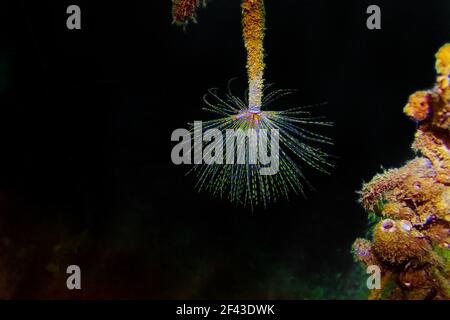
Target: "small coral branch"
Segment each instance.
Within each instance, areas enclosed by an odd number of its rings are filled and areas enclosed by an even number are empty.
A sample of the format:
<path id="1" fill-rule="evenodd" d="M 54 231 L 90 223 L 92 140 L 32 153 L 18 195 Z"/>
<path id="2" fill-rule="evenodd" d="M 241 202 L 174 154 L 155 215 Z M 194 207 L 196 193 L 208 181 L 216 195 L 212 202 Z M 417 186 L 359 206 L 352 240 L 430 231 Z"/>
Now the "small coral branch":
<path id="1" fill-rule="evenodd" d="M 410 96 L 409 101 L 404 110 L 407 115 L 419 124 L 413 148 L 416 151 L 421 153 L 431 161 L 436 172 L 438 182 L 450 184 L 450 158 L 449 154 L 450 136 L 450 85 L 449 87 L 450 44 L 446 44 L 436 55 L 436 67 L 438 74 L 437 82 L 435 88 L 429 91 L 420 91 Z"/>
<path id="2" fill-rule="evenodd" d="M 405 114 L 418 123 L 418 127 L 412 149 L 418 153 L 418 157 L 410 161 L 402 168 L 389 170 L 377 175 L 369 183 L 364 184 L 360 200 L 365 209 L 379 218 L 372 231 L 372 241 L 357 238 L 353 246 L 354 257 L 366 266 L 373 265 L 379 266 L 383 273 L 381 290 L 373 290 L 369 298 L 374 299 L 450 299 L 450 123 L 450 43 L 440 49 L 436 55 L 437 82 L 434 88 L 428 91 L 420 91 L 410 96 L 408 103 L 404 109 Z"/>
<path id="3" fill-rule="evenodd" d="M 197 13 L 198 7 L 206 5 L 206 0 L 172 0 L 173 5 L 172 10 L 173 22 L 180 25 L 185 26 L 191 21 L 196 22 Z"/>

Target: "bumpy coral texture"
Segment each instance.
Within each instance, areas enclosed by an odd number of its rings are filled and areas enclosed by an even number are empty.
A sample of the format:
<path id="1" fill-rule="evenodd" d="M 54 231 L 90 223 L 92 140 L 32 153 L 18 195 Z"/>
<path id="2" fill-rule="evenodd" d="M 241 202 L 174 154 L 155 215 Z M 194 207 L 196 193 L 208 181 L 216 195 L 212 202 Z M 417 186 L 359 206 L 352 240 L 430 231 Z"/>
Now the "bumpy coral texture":
<path id="1" fill-rule="evenodd" d="M 197 11 L 199 7 L 206 4 L 206 0 L 172 0 L 172 12 L 173 22 L 177 24 L 185 26 L 190 20 L 196 22 Z"/>
<path id="2" fill-rule="evenodd" d="M 450 44 L 445 44 L 436 55 L 437 82 L 432 90 L 415 92 L 410 98 L 404 109 L 405 114 L 418 124 L 412 149 L 419 155 L 401 168 L 389 170 L 377 175 L 369 183 L 364 184 L 360 200 L 365 209 L 378 221 L 373 228 L 371 241 L 364 239 L 357 239 L 352 247 L 356 259 L 366 266 L 373 265 L 379 266 L 382 272 L 381 289 L 372 290 L 369 299 L 450 299 L 450 123 Z"/>

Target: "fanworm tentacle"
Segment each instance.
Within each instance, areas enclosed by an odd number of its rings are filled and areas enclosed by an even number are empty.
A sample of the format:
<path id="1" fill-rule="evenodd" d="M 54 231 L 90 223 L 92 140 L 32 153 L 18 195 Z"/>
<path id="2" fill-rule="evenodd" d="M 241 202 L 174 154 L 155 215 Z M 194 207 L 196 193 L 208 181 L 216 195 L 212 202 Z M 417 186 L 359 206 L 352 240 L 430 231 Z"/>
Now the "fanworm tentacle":
<path id="1" fill-rule="evenodd" d="M 312 131 L 307 127 L 330 126 L 330 122 L 322 121 L 311 113 L 312 106 L 293 108 L 283 111 L 261 111 L 257 113 L 249 111 L 249 106 L 239 98 L 228 92 L 221 96 L 216 89 L 211 89 L 204 99 L 206 106 L 204 110 L 220 116 L 221 118 L 202 122 L 202 130 L 218 129 L 226 141 L 214 141 L 197 146 L 198 149 L 215 150 L 226 156 L 226 148 L 231 144 L 235 150 L 237 154 L 245 154 L 245 163 L 229 163 L 212 164 L 196 164 L 190 172 L 194 173 L 198 180 L 196 187 L 199 191 L 206 190 L 221 198 L 226 198 L 232 202 L 253 206 L 260 204 L 265 206 L 282 198 L 289 198 L 289 192 L 304 194 L 304 186 L 309 184 L 300 167 L 294 159 L 298 159 L 303 163 L 321 172 L 328 173 L 333 166 L 328 161 L 329 155 L 317 147 L 308 144 L 333 144 L 330 138 Z M 279 172 L 273 175 L 261 175 L 259 170 L 265 167 L 260 161 L 251 164 L 249 151 L 250 139 L 242 145 L 235 145 L 231 138 L 227 138 L 226 131 L 232 129 L 247 132 L 251 129 L 255 129 L 257 133 L 266 130 L 266 132 L 279 132 Z M 287 90 L 277 90 L 285 95 Z M 278 94 L 267 93 L 275 98 Z M 193 152 L 202 152 L 194 147 Z M 263 103 L 262 110 L 268 107 Z M 257 134 L 258 141 L 262 138 Z"/>

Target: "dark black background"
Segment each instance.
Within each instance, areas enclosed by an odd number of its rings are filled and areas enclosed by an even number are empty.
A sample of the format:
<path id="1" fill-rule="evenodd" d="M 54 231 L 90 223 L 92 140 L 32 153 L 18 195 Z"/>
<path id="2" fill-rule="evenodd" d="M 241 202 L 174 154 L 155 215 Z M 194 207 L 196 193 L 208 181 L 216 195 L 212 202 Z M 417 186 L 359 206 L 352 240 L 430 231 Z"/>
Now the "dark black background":
<path id="1" fill-rule="evenodd" d="M 356 298 L 355 288 L 361 284 L 349 281 L 354 265 L 349 249 L 355 238 L 364 235 L 367 225 L 367 215 L 357 202 L 357 190 L 383 167 L 398 167 L 414 155 L 410 148 L 416 126 L 402 114 L 403 105 L 414 91 L 431 87 L 434 81 L 434 52 L 450 38 L 450 4 L 447 0 L 421 1 L 327 1 L 323 0 L 267 1 L 266 78 L 281 88 L 297 88 L 300 92 L 288 102 L 299 105 L 327 102 L 320 112 L 336 123 L 335 127 L 325 132 L 334 139 L 335 169 L 329 177 L 306 169 L 306 174 L 317 191 L 307 191 L 307 199 L 300 196 L 252 211 L 194 190 L 194 177 L 185 175 L 189 168 L 171 164 L 171 132 L 189 122 L 209 118 L 202 111 L 202 95 L 211 87 L 225 88 L 229 78 L 238 77 L 237 90 L 243 92 L 246 79 L 245 54 L 241 35 L 240 0 L 215 0 L 199 13 L 199 25 L 189 25 L 186 31 L 171 24 L 171 0 L 125 1 L 17 1 L 0 2 L 0 132 L 1 136 L 0 179 L 0 238 L 3 242 L 2 257 L 6 265 L 0 272 L 15 285 L 2 293 L 4 297 L 51 298 L 71 297 L 92 298 Z M 83 269 L 84 291 L 75 293 L 65 290 L 64 265 L 77 264 Z M 82 9 L 82 31 L 69 31 L 66 27 L 66 7 L 77 3 Z M 382 30 L 371 31 L 366 28 L 366 7 L 376 3 L 382 8 Z M 59 271 L 48 272 L 50 263 L 60 265 Z M 63 255 L 54 247 L 62 243 L 67 249 Z M 80 240 L 76 250 L 71 243 L 73 239 Z"/>

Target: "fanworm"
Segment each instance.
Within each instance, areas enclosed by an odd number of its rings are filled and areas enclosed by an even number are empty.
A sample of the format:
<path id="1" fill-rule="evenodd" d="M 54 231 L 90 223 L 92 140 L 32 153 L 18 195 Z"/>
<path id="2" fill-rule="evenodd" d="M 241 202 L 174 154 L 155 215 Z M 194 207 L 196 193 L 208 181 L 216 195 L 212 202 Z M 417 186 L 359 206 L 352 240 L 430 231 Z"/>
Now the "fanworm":
<path id="1" fill-rule="evenodd" d="M 294 92 L 294 90 L 272 89 L 272 85 L 266 85 L 264 79 L 265 61 L 264 43 L 266 14 L 263 0 L 242 0 L 242 16 L 243 40 L 247 53 L 247 64 L 248 88 L 242 99 L 232 93 L 229 85 L 229 91 L 221 95 L 217 89 L 210 90 L 203 100 L 206 104 L 205 110 L 220 117 L 214 120 L 203 122 L 203 130 L 216 129 L 224 133 L 231 129 L 245 131 L 255 130 L 260 142 L 263 132 L 277 132 L 275 136 L 279 141 L 279 171 L 271 175 L 260 175 L 260 169 L 265 167 L 264 163 L 250 161 L 251 156 L 247 148 L 251 143 L 250 138 L 235 151 L 245 153 L 245 162 L 236 164 L 196 164 L 192 170 L 198 177 L 197 190 L 208 190 L 213 194 L 222 198 L 227 198 L 232 202 L 253 206 L 261 204 L 265 206 L 281 198 L 288 198 L 289 192 L 304 193 L 303 185 L 308 183 L 300 166 L 295 159 L 322 172 L 329 173 L 332 166 L 328 161 L 329 155 L 314 145 L 321 144 L 332 144 L 331 139 L 310 129 L 315 126 L 331 126 L 331 123 L 313 115 L 311 106 L 299 107 L 290 107 L 283 111 L 268 111 L 275 101 Z M 221 142 L 213 141 L 206 147 L 216 150 L 222 150 Z M 191 0 L 191 10 L 198 2 Z"/>

